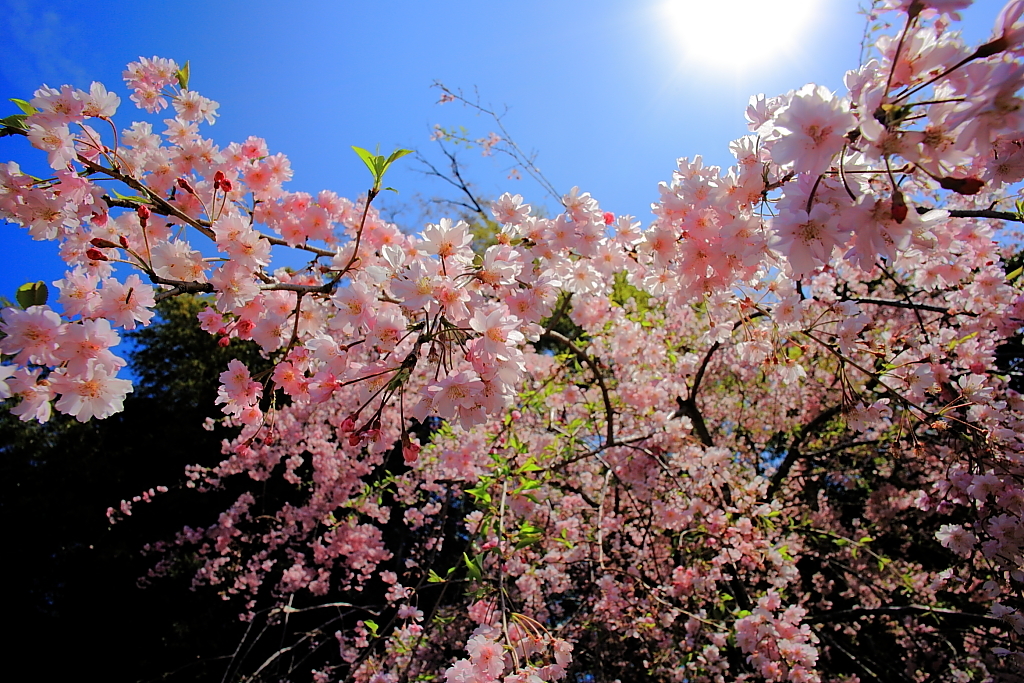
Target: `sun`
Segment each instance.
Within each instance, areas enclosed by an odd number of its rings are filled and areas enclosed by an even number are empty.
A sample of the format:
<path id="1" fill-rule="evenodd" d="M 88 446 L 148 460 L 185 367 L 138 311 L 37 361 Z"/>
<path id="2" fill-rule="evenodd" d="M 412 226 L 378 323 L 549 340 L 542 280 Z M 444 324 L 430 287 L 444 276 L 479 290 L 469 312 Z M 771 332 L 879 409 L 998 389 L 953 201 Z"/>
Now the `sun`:
<path id="1" fill-rule="evenodd" d="M 770 67 L 800 54 L 800 46 L 818 15 L 822 4 L 820 0 L 664 0 L 657 8 L 659 17 L 687 64 L 716 71 L 748 72 Z"/>

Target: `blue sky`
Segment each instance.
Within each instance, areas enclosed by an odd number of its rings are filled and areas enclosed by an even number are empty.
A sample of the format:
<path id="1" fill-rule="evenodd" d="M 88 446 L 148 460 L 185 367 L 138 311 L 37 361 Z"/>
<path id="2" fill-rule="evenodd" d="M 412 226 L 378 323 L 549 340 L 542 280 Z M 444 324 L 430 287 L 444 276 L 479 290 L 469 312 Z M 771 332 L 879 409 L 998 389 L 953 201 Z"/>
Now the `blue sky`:
<path id="1" fill-rule="evenodd" d="M 429 87 L 435 79 L 468 92 L 477 89 L 483 103 L 508 111 L 503 122 L 520 146 L 537 153 L 537 164 L 560 192 L 576 185 L 598 198 L 604 209 L 648 219 L 659 181 L 669 179 L 677 157 L 701 154 L 713 164 L 729 164 L 728 142 L 746 132 L 743 111 L 751 93 L 776 95 L 813 81 L 840 90 L 844 71 L 857 66 L 864 23 L 856 0 L 817 0 L 817 13 L 797 36 L 763 35 L 756 64 L 742 70 L 715 68 L 714 61 L 695 61 L 684 54 L 680 44 L 716 36 L 704 54 L 732 52 L 739 38 L 740 18 L 673 25 L 658 8 L 662 0 L 517 1 L 239 2 L 64 0 L 57 3 L 0 0 L 0 42 L 6 49 L 0 68 L 0 114 L 16 113 L 7 97 L 29 98 L 39 84 L 87 86 L 97 79 L 123 97 L 117 119 L 122 129 L 144 115 L 129 102 L 120 75 L 127 61 L 155 55 L 191 62 L 192 87 L 221 104 L 218 123 L 203 130 L 220 145 L 256 134 L 290 157 L 295 175 L 287 189 L 315 192 L 325 188 L 353 198 L 366 189 L 367 173 L 349 147 L 413 148 L 436 155 L 429 138 L 433 124 L 468 127 L 471 137 L 484 137 L 494 126 L 455 104 L 437 105 L 438 93 Z M 33 243 L 15 226 L 0 225 L 5 259 L 0 271 L 0 295 L 9 296 L 24 281 L 62 277 L 53 243 Z M 531 203 L 546 203 L 541 189 L 527 180 L 507 180 L 508 163 L 470 151 L 464 159 L 481 195 L 494 197 L 506 190 L 523 194 Z M 401 211 L 402 202 L 444 191 L 406 158 L 387 177 L 402 193 L 390 202 L 407 229 L 418 230 L 416 210 Z M 970 41 L 987 37 L 1002 0 L 979 0 L 965 15 L 965 33 Z M 38 169 L 40 157 L 21 140 L 1 138 L 0 158 Z M 708 0 L 675 0 L 683 7 L 676 16 L 700 18 L 684 8 L 708 6 Z M 738 0 L 716 0 L 721 7 Z"/>

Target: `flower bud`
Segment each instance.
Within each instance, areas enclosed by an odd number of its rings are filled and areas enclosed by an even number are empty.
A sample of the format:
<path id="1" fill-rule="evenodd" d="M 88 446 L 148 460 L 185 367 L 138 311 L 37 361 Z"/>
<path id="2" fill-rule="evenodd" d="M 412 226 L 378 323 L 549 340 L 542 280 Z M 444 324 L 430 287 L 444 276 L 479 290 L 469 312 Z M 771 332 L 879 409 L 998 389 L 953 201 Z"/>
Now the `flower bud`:
<path id="1" fill-rule="evenodd" d="M 90 242 L 94 247 L 105 248 L 116 248 L 120 245 L 105 239 L 101 238 L 93 238 Z"/>
<path id="2" fill-rule="evenodd" d="M 894 221 L 899 224 L 902 224 L 906 218 L 908 213 L 908 209 L 903 194 L 897 189 L 892 195 L 891 215 Z"/>
<path id="3" fill-rule="evenodd" d="M 984 184 L 982 180 L 975 178 L 961 178 L 945 177 L 939 179 L 940 186 L 944 189 L 949 190 L 964 195 L 972 195 L 976 194 L 983 188 Z"/>
<path id="4" fill-rule="evenodd" d="M 86 256 L 90 259 L 96 261 L 107 261 L 108 259 L 106 255 L 97 248 L 91 248 L 86 251 Z"/>
<path id="5" fill-rule="evenodd" d="M 404 434 L 402 440 L 402 448 L 403 458 L 406 465 L 413 465 L 417 460 L 421 449 L 420 445 L 412 442 L 408 434 Z"/>
<path id="6" fill-rule="evenodd" d="M 226 336 L 219 338 L 217 342 L 219 347 L 225 348 L 229 346 L 231 342 L 230 338 Z"/>
<path id="7" fill-rule="evenodd" d="M 185 178 L 179 177 L 176 181 L 177 186 L 190 194 L 195 194 L 195 190 Z"/>
<path id="8" fill-rule="evenodd" d="M 129 249 L 129 243 L 126 237 L 122 235 L 119 238 L 120 245 L 125 249 Z"/>

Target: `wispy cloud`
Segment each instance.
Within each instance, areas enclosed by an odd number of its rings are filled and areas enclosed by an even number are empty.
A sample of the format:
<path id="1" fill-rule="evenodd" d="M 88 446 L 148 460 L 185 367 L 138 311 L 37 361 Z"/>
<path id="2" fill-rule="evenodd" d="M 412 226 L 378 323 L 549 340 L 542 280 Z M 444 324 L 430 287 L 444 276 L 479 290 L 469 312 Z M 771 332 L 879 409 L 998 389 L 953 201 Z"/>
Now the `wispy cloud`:
<path id="1" fill-rule="evenodd" d="M 0 77 L 11 88 L 20 92 L 3 95 L 24 97 L 44 83 L 55 87 L 65 83 L 86 87 L 89 81 L 83 65 L 88 53 L 81 41 L 82 32 L 72 19 L 41 3 L 24 0 L 0 0 L 0 44 L 4 45 L 4 59 L 0 61 Z"/>

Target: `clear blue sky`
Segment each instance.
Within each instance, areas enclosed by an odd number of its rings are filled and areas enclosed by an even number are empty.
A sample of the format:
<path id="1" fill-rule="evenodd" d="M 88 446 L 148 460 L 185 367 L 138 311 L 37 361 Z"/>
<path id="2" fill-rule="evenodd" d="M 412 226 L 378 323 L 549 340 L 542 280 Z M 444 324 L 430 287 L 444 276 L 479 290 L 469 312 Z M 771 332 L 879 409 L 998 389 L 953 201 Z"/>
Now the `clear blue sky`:
<path id="1" fill-rule="evenodd" d="M 218 123 L 203 130 L 221 145 L 253 135 L 265 137 L 272 151 L 289 155 L 295 174 L 289 190 L 329 189 L 353 198 L 366 189 L 366 173 L 349 146 L 410 147 L 432 154 L 432 124 L 465 125 L 474 137 L 484 137 L 493 126 L 454 104 L 436 105 L 438 94 L 428 86 L 436 79 L 467 91 L 477 88 L 484 103 L 508 110 L 504 124 L 521 146 L 538 152 L 537 163 L 560 192 L 577 184 L 600 200 L 603 209 L 649 219 L 658 181 L 669 179 L 677 157 L 701 154 L 713 164 L 729 164 L 728 141 L 746 133 L 743 111 L 751 93 L 776 95 L 813 81 L 840 90 L 844 71 L 857 65 L 864 18 L 857 14 L 857 0 L 817 0 L 817 16 L 796 36 L 763 35 L 763 58 L 743 70 L 721 69 L 685 56 L 680 44 L 717 37 L 703 52 L 730 52 L 739 38 L 738 19 L 672 22 L 657 8 L 663 0 L 516 1 L 240 2 L 69 0 L 49 4 L 29 0 L 0 0 L 0 43 L 5 47 L 0 69 L 0 114 L 16 113 L 7 97 L 29 98 L 39 84 L 87 86 L 96 79 L 121 95 L 120 128 L 145 116 L 129 102 L 120 75 L 126 63 L 145 55 L 191 61 L 192 87 L 221 104 Z M 0 294 L 9 297 L 22 282 L 63 276 L 52 243 L 33 243 L 15 226 L 0 225 L 3 241 Z M 541 189 L 527 181 L 508 181 L 506 163 L 469 153 L 469 174 L 486 197 L 511 189 L 534 203 L 545 203 Z M 388 178 L 407 202 L 418 192 L 430 196 L 443 190 L 404 159 Z M 987 37 L 1002 0 L 979 0 L 965 15 L 965 32 L 972 41 Z M 22 140 L 0 139 L 0 161 L 16 160 L 29 170 L 40 162 Z M 728 5 L 735 0 L 676 0 L 682 6 Z"/>

